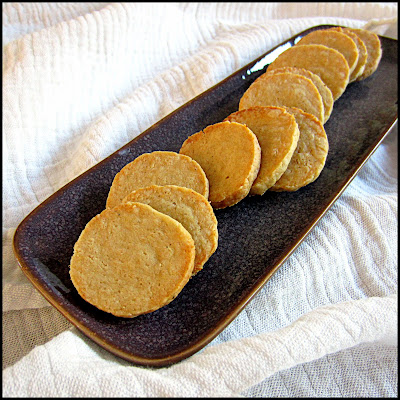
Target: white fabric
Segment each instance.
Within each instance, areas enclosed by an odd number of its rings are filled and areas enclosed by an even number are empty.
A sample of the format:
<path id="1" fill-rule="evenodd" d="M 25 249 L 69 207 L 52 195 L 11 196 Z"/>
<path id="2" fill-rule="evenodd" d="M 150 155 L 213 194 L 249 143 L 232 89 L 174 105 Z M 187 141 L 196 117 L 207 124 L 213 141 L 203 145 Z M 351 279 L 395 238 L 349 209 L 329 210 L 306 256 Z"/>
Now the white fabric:
<path id="1" fill-rule="evenodd" d="M 309 27 L 326 23 L 360 27 L 397 39 L 397 3 L 3 3 L 3 392 L 4 396 L 126 397 L 131 396 L 330 396 L 397 396 L 397 129 L 393 130 L 342 195 L 306 239 L 238 317 L 202 351 L 174 366 L 157 370 L 138 367 L 111 355 L 82 335 L 51 307 L 24 277 L 13 256 L 12 237 L 20 221 L 41 202 L 72 179 L 100 161 L 168 114 L 284 40 Z"/>

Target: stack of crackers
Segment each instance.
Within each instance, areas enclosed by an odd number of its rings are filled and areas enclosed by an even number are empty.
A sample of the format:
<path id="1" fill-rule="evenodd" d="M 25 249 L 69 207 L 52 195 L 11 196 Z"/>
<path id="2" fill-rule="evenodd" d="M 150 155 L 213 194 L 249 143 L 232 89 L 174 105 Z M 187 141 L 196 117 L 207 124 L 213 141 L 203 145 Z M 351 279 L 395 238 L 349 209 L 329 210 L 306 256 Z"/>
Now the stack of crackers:
<path id="1" fill-rule="evenodd" d="M 117 316 L 130 318 L 157 310 L 172 301 L 194 275 L 200 271 L 218 247 L 217 220 L 213 210 L 233 206 L 249 195 L 262 195 L 267 191 L 295 191 L 316 180 L 324 167 L 329 147 L 324 125 L 330 117 L 335 101 L 342 95 L 349 83 L 367 78 L 377 69 L 382 53 L 378 36 L 368 31 L 340 27 L 313 31 L 300 39 L 296 44 L 279 55 L 269 66 L 266 72 L 253 82 L 240 99 L 238 111 L 192 135 L 185 140 L 179 152 L 159 151 L 143 154 L 127 165 L 116 175 L 110 189 L 105 210 L 89 221 L 75 245 L 70 265 L 70 274 L 73 284 L 82 298 L 99 309 Z"/>

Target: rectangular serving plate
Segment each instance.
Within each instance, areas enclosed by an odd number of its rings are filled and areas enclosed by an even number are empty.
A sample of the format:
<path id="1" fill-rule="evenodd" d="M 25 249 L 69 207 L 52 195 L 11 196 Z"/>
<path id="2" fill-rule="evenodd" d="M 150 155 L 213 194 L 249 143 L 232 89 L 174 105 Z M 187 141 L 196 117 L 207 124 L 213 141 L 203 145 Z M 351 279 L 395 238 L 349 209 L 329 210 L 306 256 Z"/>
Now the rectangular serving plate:
<path id="1" fill-rule="evenodd" d="M 218 248 L 199 274 L 193 277 L 174 301 L 157 311 L 131 319 L 118 318 L 97 309 L 86 302 L 78 295 L 69 277 L 69 264 L 74 244 L 88 221 L 104 209 L 109 189 L 116 173 L 125 165 L 143 153 L 158 150 L 179 151 L 181 145 L 187 137 L 211 124 L 218 123 L 231 113 L 237 111 L 240 98 L 252 82 L 265 71 L 270 63 L 283 51 L 313 30 L 328 28 L 332 25 L 321 25 L 302 32 L 281 44 L 179 108 L 104 160 L 75 179 L 48 198 L 27 216 L 17 228 L 14 238 L 14 251 L 20 267 L 39 292 L 75 326 L 95 342 L 115 355 L 139 365 L 158 367 L 170 365 L 188 357 L 201 349 L 213 339 L 236 317 L 304 239 L 320 219 L 338 198 L 397 121 L 397 40 L 381 37 L 383 55 L 378 70 L 371 76 L 363 81 L 351 83 L 341 97 L 335 102 L 332 114 L 325 127 L 330 147 L 325 167 L 316 181 L 295 192 L 267 192 L 262 196 L 247 197 L 235 206 L 215 212 L 218 221 L 219 241 Z"/>

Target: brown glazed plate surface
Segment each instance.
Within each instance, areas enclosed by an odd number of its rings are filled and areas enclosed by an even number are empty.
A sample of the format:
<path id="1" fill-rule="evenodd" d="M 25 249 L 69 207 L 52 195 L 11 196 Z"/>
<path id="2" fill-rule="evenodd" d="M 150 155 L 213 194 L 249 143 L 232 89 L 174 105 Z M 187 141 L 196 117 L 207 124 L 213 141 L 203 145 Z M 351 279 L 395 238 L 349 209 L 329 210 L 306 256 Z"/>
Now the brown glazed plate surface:
<path id="1" fill-rule="evenodd" d="M 308 29 L 283 43 L 176 110 L 104 160 L 75 179 L 52 195 L 27 216 L 17 228 L 14 238 L 14 251 L 20 267 L 39 292 L 74 325 L 95 342 L 112 353 L 135 364 L 158 367 L 176 363 L 200 350 L 214 338 L 234 319 L 284 262 L 341 194 L 397 121 L 397 40 L 381 37 L 383 55 L 378 70 L 367 79 L 350 84 L 344 93 L 335 103 L 331 117 L 325 125 L 330 147 L 325 167 L 317 180 L 295 192 L 267 192 L 262 196 L 247 197 L 235 206 L 215 212 L 218 221 L 219 241 L 218 248 L 199 274 L 190 280 L 178 297 L 168 305 L 154 312 L 131 319 L 118 318 L 97 309 L 86 302 L 78 295 L 69 277 L 69 264 L 74 244 L 88 221 L 105 208 L 107 195 L 114 176 L 122 167 L 143 153 L 158 150 L 179 151 L 181 145 L 187 137 L 211 124 L 219 122 L 238 109 L 239 99 L 252 82 L 263 73 L 276 56 L 310 31 L 330 27 L 326 25 Z"/>

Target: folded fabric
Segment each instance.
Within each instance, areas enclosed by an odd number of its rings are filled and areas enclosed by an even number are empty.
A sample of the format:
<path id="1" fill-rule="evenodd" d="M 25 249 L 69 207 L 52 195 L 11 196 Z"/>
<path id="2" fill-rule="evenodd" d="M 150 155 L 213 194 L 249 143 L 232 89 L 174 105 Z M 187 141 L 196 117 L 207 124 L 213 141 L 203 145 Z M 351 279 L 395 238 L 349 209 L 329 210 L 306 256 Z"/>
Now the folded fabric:
<path id="1" fill-rule="evenodd" d="M 393 346 L 397 340 L 397 327 L 390 322 L 397 316 L 397 295 L 380 298 L 372 298 L 340 303 L 318 308 L 303 316 L 290 325 L 274 332 L 269 332 L 209 347 L 185 361 L 164 369 L 155 369 L 131 366 L 128 362 L 123 362 L 72 331 L 64 332 L 48 343 L 35 349 L 21 361 L 3 371 L 3 394 L 7 397 L 19 396 L 74 397 L 78 394 L 82 397 L 95 397 L 111 393 L 122 397 L 129 396 L 154 397 L 234 397 L 272 375 L 301 363 L 305 363 L 340 350 L 344 350 L 360 344 L 373 341 L 388 346 Z M 378 324 L 380 329 L 376 330 Z"/>
<path id="2" fill-rule="evenodd" d="M 13 255 L 12 240 L 16 227 L 27 214 L 54 192 L 134 138 L 163 117 L 286 39 L 312 26 L 330 24 L 369 29 L 381 35 L 397 38 L 397 3 L 4 3 L 3 13 L 3 313 L 15 313 L 4 328 L 8 346 L 3 352 L 18 352 L 18 332 L 28 331 L 21 316 L 29 309 L 41 309 L 49 305 L 22 273 Z M 47 323 L 47 334 L 53 321 L 55 338 L 38 346 L 14 364 L 3 369 L 3 395 L 8 396 L 130 397 L 265 396 L 397 396 L 397 188 L 397 131 L 395 127 L 345 191 L 291 256 L 232 323 L 203 350 L 178 364 L 158 370 L 135 366 L 106 352 L 73 328 L 63 332 L 56 320 L 38 320 L 36 324 Z"/>

